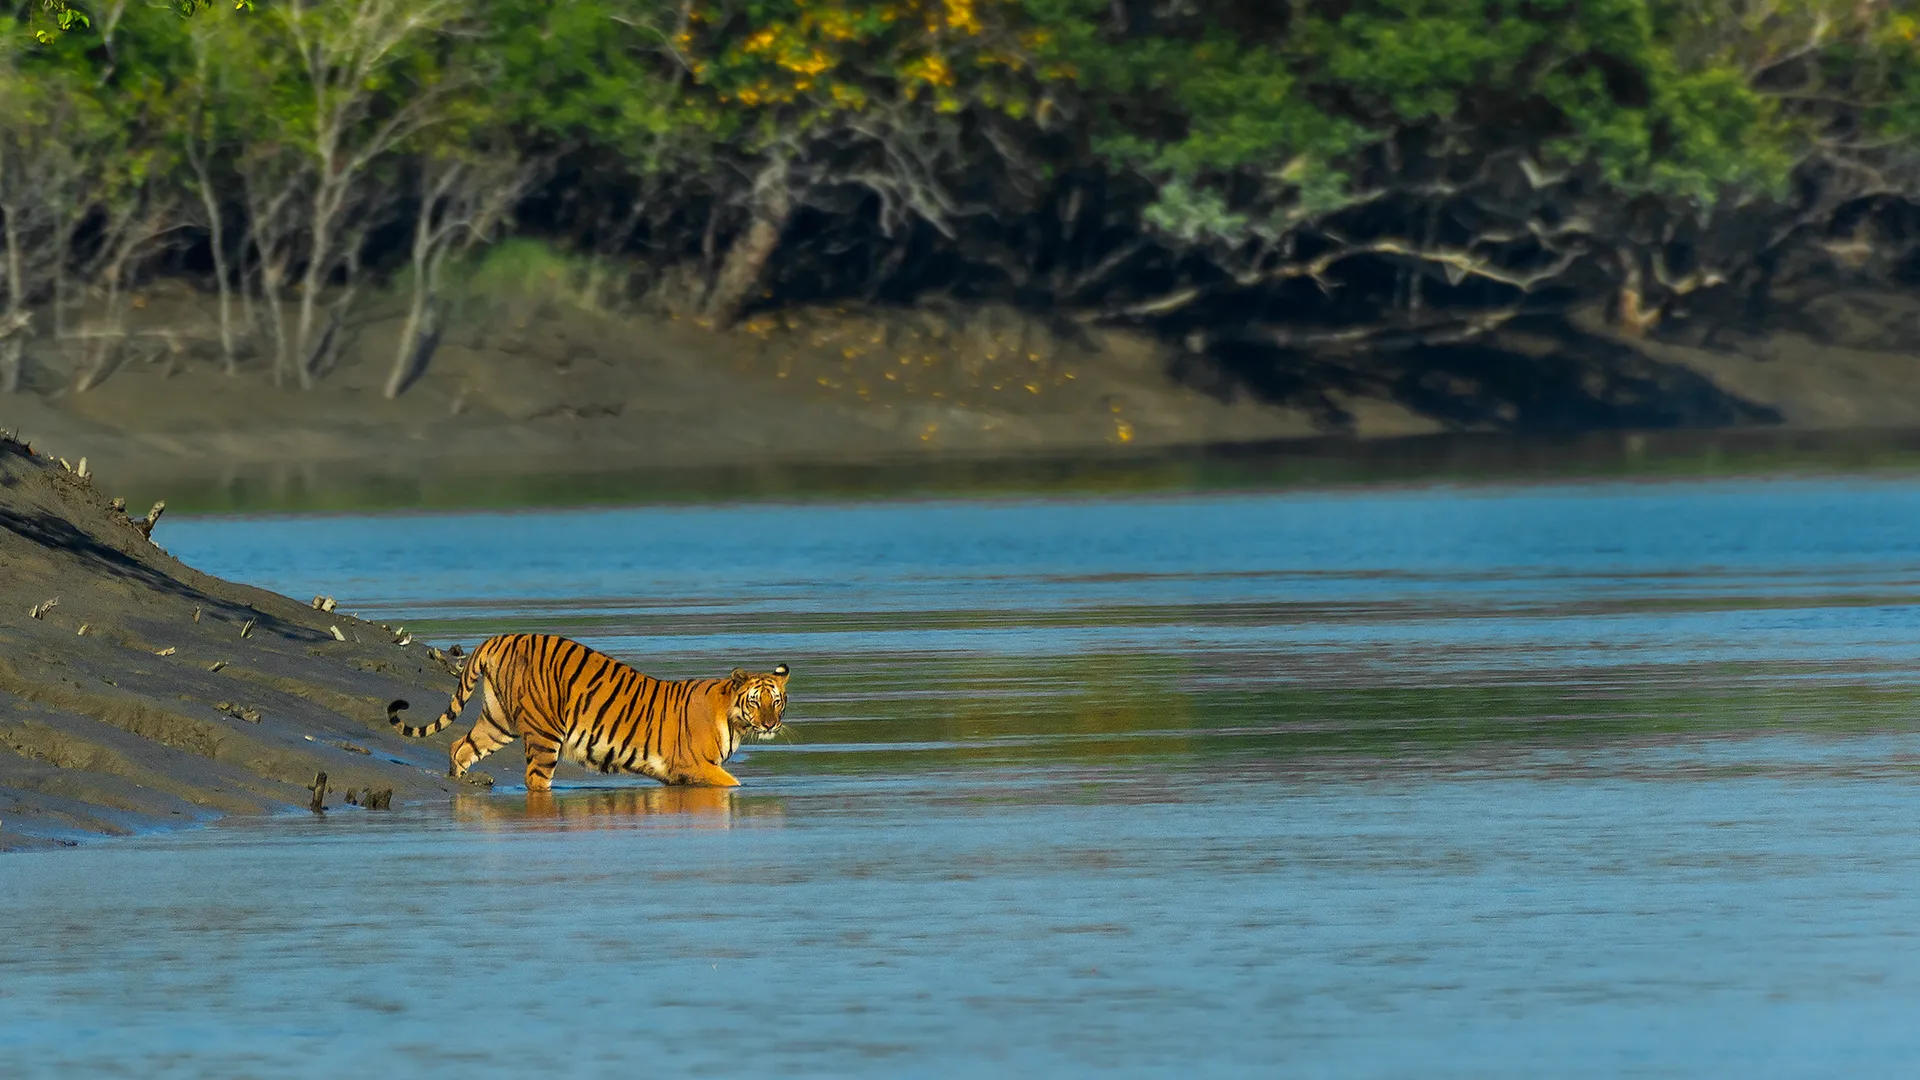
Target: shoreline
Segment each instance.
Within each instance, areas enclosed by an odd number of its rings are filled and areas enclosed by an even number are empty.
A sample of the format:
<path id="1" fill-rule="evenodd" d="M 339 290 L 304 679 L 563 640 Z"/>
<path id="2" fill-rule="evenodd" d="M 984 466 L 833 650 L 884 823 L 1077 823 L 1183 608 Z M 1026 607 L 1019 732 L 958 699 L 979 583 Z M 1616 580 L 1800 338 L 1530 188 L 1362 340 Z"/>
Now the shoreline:
<path id="1" fill-rule="evenodd" d="M 105 494 L 120 487 L 80 477 L 48 455 L 0 439 L 0 851 L 71 846 L 89 837 L 145 834 L 303 810 L 315 772 L 329 774 L 328 810 L 340 808 L 344 791 L 390 791 L 394 805 L 449 797 L 467 788 L 443 776 L 444 745 L 453 731 L 427 741 L 402 740 L 385 721 L 384 704 L 396 696 L 430 702 L 452 689 L 454 671 L 420 642 L 403 643 L 396 629 L 193 571 L 164 551 L 164 518 L 152 542 Z M 549 475 L 530 478 L 549 500 L 493 505 L 496 510 L 860 498 L 1103 496 L 1290 490 L 1334 492 L 1409 486 L 1727 479 L 1920 472 L 1920 429 L 1827 433 L 1766 429 L 1517 437 L 1489 434 L 1200 446 L 1098 458 L 976 457 L 927 473 L 927 463 L 864 463 L 851 478 L 844 464 L 749 469 L 751 484 L 717 494 L 709 472 L 652 473 L 650 489 L 625 476 L 598 501 L 575 497 Z M 439 503 L 388 487 L 399 512 L 459 512 L 481 508 L 455 500 Z M 279 507 L 295 515 L 314 513 L 312 505 Z M 365 500 L 337 510 L 367 513 Z M 453 478 L 456 494 L 473 486 Z"/>
<path id="2" fill-rule="evenodd" d="M 1080 326 L 1069 334 L 1042 317 L 999 309 L 825 308 L 772 313 L 719 332 L 679 319 L 498 299 L 452 329 L 430 369 L 396 399 L 381 393 L 386 361 L 400 328 L 390 313 L 372 312 L 338 366 L 310 390 L 275 386 L 260 357 L 222 374 L 205 296 L 174 280 L 140 295 L 139 329 L 181 342 L 177 354 L 122 364 L 86 391 L 56 342 L 36 360 L 28 387 L 0 399 L 0 428 L 89 468 L 132 502 L 164 498 L 183 510 L 520 505 L 836 487 L 862 492 L 945 484 L 1004 484 L 1012 474 L 1107 479 L 1162 469 L 1250 473 L 1265 483 L 1314 483 L 1324 478 L 1552 471 L 1551 457 L 1578 469 L 1709 467 L 1712 446 L 1747 459 L 1774 454 L 1867 459 L 1920 449 L 1920 360 L 1899 332 L 1902 318 L 1920 325 L 1920 297 L 1860 290 L 1820 295 L 1818 327 L 1783 306 L 1774 329 L 1714 335 L 1698 328 L 1627 342 L 1592 324 L 1509 330 L 1442 353 L 1295 359 L 1263 376 L 1131 330 Z"/>
<path id="3" fill-rule="evenodd" d="M 571 470 L 563 463 L 522 462 L 517 471 L 492 473 L 437 469 L 374 471 L 360 463 L 285 469 L 234 470 L 223 476 L 137 474 L 110 482 L 134 507 L 164 498 L 174 511 L 204 516 L 549 510 L 629 505 L 696 505 L 970 497 L 1000 498 L 1201 491 L 1311 491 L 1411 485 L 1548 483 L 1920 472 L 1920 427 L 1829 431 L 1750 427 L 1532 435 L 1449 433 L 1370 439 L 1332 437 L 1179 445 L 1087 453 L 989 453 L 866 460 L 823 460 Z"/>

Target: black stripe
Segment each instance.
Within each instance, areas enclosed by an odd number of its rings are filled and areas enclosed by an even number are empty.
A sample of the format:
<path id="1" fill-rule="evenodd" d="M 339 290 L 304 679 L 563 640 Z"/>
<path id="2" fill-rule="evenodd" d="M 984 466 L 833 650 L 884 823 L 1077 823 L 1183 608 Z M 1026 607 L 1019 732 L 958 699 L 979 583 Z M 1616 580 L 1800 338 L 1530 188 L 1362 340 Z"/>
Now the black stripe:
<path id="1" fill-rule="evenodd" d="M 689 695 L 689 708 L 683 709 L 678 717 L 680 735 L 682 746 L 691 742 L 691 716 L 690 703 L 694 692 L 690 686 Z M 722 680 L 703 680 L 697 685 L 701 694 L 704 695 L 724 684 Z M 725 719 L 723 714 L 722 720 L 724 724 Z"/>
<path id="2" fill-rule="evenodd" d="M 587 677 L 583 688 L 577 693 L 569 692 L 561 697 L 559 708 L 565 715 L 567 723 L 571 729 L 578 729 L 585 722 L 585 710 L 603 680 L 608 661 L 606 657 L 589 651 L 589 663 L 582 667 L 592 667 L 593 673 Z"/>
<path id="3" fill-rule="evenodd" d="M 668 715 L 662 718 L 662 726 L 675 725 L 674 729 L 677 735 L 675 746 L 676 755 L 684 755 L 689 742 L 687 735 L 687 723 L 693 698 L 702 692 L 707 682 L 706 680 L 690 680 L 680 684 L 681 688 L 678 705 Z"/>
<path id="4" fill-rule="evenodd" d="M 644 719 L 643 713 L 633 707 L 638 703 L 640 682 L 650 677 L 623 665 L 620 677 L 622 702 L 628 707 L 627 716 L 616 719 L 609 733 L 609 741 L 617 748 L 630 747 Z"/>
<path id="5" fill-rule="evenodd" d="M 556 651 L 556 639 L 548 635 L 542 635 L 536 638 L 532 654 L 533 667 L 529 674 L 530 690 L 550 699 L 555 698 L 556 685 L 553 678 L 553 656 Z"/>
<path id="6" fill-rule="evenodd" d="M 661 711 L 656 718 L 662 757 L 677 756 L 684 750 L 680 740 L 675 739 L 669 748 L 669 736 L 674 735 L 673 725 L 677 717 L 684 714 L 691 699 L 693 683 L 688 681 L 679 681 L 672 684 Z"/>
<path id="7" fill-rule="evenodd" d="M 603 765 L 612 754 L 611 746 L 600 753 L 593 753 L 593 745 L 612 741 L 605 737 L 607 730 L 599 720 L 599 715 L 595 715 L 582 734 L 588 741 L 587 753 L 589 758 Z M 601 715 L 605 715 L 612 706 L 620 700 L 619 675 L 614 675 L 614 683 L 609 688 L 605 705 L 601 705 Z M 600 773 L 607 771 L 604 766 Z"/>
<path id="8" fill-rule="evenodd" d="M 580 655 L 564 678 L 561 693 L 562 701 L 571 700 L 575 683 L 587 665 L 598 654 L 580 645 Z"/>
<path id="9" fill-rule="evenodd" d="M 651 760 L 655 755 L 655 746 L 654 741 L 659 725 L 652 721 L 656 715 L 655 702 L 663 693 L 667 692 L 670 685 L 656 678 L 651 687 L 646 701 L 640 710 L 642 722 L 647 724 L 643 740 L 643 760 Z"/>
<path id="10" fill-rule="evenodd" d="M 588 725 L 589 732 L 598 729 L 602 720 L 617 698 L 616 694 L 607 691 L 601 699 L 599 708 Z M 604 684 L 599 684 L 595 689 L 600 690 L 608 689 Z"/>

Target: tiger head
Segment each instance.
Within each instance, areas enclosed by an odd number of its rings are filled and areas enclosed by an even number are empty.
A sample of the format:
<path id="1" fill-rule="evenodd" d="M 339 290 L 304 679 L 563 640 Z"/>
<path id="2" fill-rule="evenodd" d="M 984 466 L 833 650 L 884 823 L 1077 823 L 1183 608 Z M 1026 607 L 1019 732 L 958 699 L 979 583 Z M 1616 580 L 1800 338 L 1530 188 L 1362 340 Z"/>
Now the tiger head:
<path id="1" fill-rule="evenodd" d="M 727 717 L 731 726 L 760 740 L 772 739 L 781 728 L 784 709 L 787 700 L 786 691 L 789 668 L 783 663 L 776 666 L 770 674 L 752 674 L 738 667 L 731 672 L 732 694 Z"/>

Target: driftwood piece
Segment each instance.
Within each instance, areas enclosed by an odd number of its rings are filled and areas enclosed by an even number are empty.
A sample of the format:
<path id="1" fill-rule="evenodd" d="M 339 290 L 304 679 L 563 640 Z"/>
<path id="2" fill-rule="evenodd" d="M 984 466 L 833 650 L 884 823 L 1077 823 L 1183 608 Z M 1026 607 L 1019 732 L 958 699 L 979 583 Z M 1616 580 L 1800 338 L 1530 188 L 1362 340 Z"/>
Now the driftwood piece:
<path id="1" fill-rule="evenodd" d="M 135 529 L 140 532 L 143 537 L 151 540 L 151 535 L 157 522 L 164 512 L 166 504 L 164 500 L 155 503 L 149 511 L 143 520 L 136 519 L 132 523 Z"/>

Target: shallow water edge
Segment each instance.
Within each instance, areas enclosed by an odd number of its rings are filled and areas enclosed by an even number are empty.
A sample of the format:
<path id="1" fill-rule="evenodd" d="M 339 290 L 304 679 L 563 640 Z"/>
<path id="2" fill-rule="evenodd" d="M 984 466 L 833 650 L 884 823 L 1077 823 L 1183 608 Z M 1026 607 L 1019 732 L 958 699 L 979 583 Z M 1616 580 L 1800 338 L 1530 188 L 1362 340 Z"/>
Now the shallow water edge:
<path id="1" fill-rule="evenodd" d="M 180 513 L 213 513 L 550 508 L 592 505 L 699 504 L 743 500 L 805 500 L 1248 491 L 1462 483 L 1562 482 L 1585 479 L 1666 479 L 1920 471 L 1920 429 L 1838 430 L 1742 429 L 1595 432 L 1572 435 L 1465 433 L 1370 439 L 1335 437 L 1132 450 L 1117 446 L 1102 454 L 935 455 L 895 459 L 787 461 L 655 469 L 593 470 L 574 460 L 515 460 L 450 469 L 409 468 L 404 460 L 226 469 L 217 475 L 175 470 L 160 474 L 130 473 L 110 479 L 136 505 L 163 498 Z"/>

